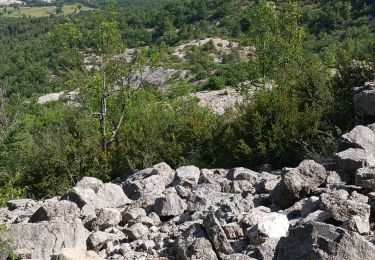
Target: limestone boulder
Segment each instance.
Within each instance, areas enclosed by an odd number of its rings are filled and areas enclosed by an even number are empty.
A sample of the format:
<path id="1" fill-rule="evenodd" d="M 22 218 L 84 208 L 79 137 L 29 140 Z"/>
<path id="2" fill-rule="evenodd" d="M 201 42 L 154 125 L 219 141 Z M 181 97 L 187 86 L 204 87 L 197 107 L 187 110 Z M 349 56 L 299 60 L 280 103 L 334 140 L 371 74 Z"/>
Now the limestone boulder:
<path id="1" fill-rule="evenodd" d="M 371 151 L 358 148 L 350 148 L 346 150 L 336 154 L 336 159 L 339 166 L 342 170 L 349 172 L 355 172 L 357 169 L 365 167 L 375 166 L 375 158 L 373 152 Z"/>
<path id="2" fill-rule="evenodd" d="M 172 194 L 167 194 L 166 196 L 156 199 L 154 206 L 154 212 L 159 216 L 177 216 L 183 213 L 187 207 L 185 201 L 180 198 L 176 193 L 170 193 Z"/>
<path id="3" fill-rule="evenodd" d="M 316 189 L 326 181 L 327 175 L 325 168 L 321 165 L 311 160 L 305 160 L 296 168 L 292 169 L 282 176 L 282 178 L 280 182 L 270 194 L 272 202 L 277 205 L 284 209 L 290 207 L 296 202 L 308 196 Z"/>
<path id="4" fill-rule="evenodd" d="M 165 177 L 164 177 L 160 175 L 153 175 L 140 179 L 134 180 L 130 179 L 125 181 L 122 185 L 124 191 L 127 196 L 133 200 L 136 200 L 141 199 L 146 197 L 150 198 L 154 198 L 155 196 L 159 195 L 164 191 L 166 184 Z"/>
<path id="5" fill-rule="evenodd" d="M 347 191 L 342 190 L 338 190 L 327 193 L 323 193 L 320 197 L 320 200 L 323 210 L 330 214 L 331 217 L 337 221 L 343 223 L 343 227 L 350 228 L 356 228 L 356 230 L 350 230 L 352 231 L 356 231 L 361 234 L 367 234 L 370 230 L 370 212 L 371 208 L 369 204 L 349 195 Z"/>
<path id="6" fill-rule="evenodd" d="M 355 185 L 356 185 L 369 190 L 371 191 L 375 191 L 375 167 L 367 167 L 363 168 L 359 168 L 356 172 L 355 175 Z"/>
<path id="7" fill-rule="evenodd" d="M 50 222 L 45 221 L 36 223 L 16 224 L 8 225 L 9 231 L 2 233 L 2 239 L 12 241 L 10 250 L 25 249 L 29 250 L 32 256 L 32 259 L 49 259 L 52 254 L 61 252 L 62 248 L 68 247 L 71 248 L 75 248 L 86 251 L 86 242 L 88 235 L 88 233 L 79 219 L 69 223 L 55 220 Z M 2 253 L 6 255 L 6 252 Z M 2 259 L 6 259 L 4 258 L 0 257 Z"/>
<path id="8" fill-rule="evenodd" d="M 358 125 L 349 132 L 341 136 L 340 141 L 341 148 L 345 149 L 352 148 L 358 148 L 373 151 L 375 150 L 375 133 L 369 128 L 365 126 L 359 125 Z"/>
<path id="9" fill-rule="evenodd" d="M 375 89 L 371 86 L 375 83 L 371 82 L 367 82 L 360 92 L 354 95 L 353 98 L 354 107 L 355 107 L 357 113 L 362 116 L 375 116 Z"/>
<path id="10" fill-rule="evenodd" d="M 58 202 L 54 202 L 46 203 L 39 208 L 31 217 L 29 221 L 29 222 L 34 223 L 42 221 L 60 220 L 61 221 L 69 222 L 73 221 L 79 217 L 80 215 L 79 209 L 75 203 L 68 201 L 56 201 Z"/>
<path id="11" fill-rule="evenodd" d="M 87 179 L 86 176 L 82 181 L 77 183 L 75 187 L 65 193 L 61 198 L 61 200 L 68 200 L 74 202 L 81 210 L 84 206 L 90 209 L 113 208 L 122 207 L 131 203 L 132 202 L 125 194 L 123 190 L 119 185 L 111 183 L 101 184 L 101 181 L 97 180 L 94 178 Z"/>
<path id="12" fill-rule="evenodd" d="M 277 250 L 275 254 L 275 259 L 280 260 L 308 259 L 317 260 L 347 259 L 356 260 L 369 260 L 375 258 L 375 246 L 356 233 L 348 231 L 344 229 L 327 224 L 315 222 L 310 222 L 300 226 L 296 226 L 291 229 L 288 236 L 280 239 Z"/>

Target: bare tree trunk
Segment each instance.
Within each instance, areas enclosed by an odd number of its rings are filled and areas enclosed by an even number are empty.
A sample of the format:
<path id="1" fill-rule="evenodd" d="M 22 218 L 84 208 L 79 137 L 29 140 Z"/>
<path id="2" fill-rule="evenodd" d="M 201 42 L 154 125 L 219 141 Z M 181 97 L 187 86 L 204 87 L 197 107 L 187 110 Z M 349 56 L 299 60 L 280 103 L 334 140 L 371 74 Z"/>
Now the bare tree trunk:
<path id="1" fill-rule="evenodd" d="M 5 95 L 6 91 L 4 89 L 0 88 L 0 124 L 3 125 L 7 125 L 7 117 L 5 109 Z"/>
<path id="2" fill-rule="evenodd" d="M 106 123 L 107 103 L 107 97 L 106 82 L 105 73 L 104 71 L 102 72 L 103 78 L 103 88 L 104 90 L 103 94 L 104 94 L 101 99 L 101 100 L 100 122 L 101 140 L 102 146 L 102 150 L 105 154 L 107 151 L 106 131 Z"/>
<path id="3" fill-rule="evenodd" d="M 107 140 L 107 145 L 110 145 L 116 138 L 118 134 L 122 124 L 125 114 L 125 105 L 123 105 L 121 112 L 121 114 L 118 122 L 115 128 L 112 132 L 112 134 L 108 141 Z"/>

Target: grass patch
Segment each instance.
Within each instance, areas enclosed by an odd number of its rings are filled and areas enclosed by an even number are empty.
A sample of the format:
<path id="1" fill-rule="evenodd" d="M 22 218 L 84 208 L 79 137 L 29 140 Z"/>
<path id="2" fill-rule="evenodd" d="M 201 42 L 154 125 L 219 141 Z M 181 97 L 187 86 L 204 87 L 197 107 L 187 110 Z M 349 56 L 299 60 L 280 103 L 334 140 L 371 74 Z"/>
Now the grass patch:
<path id="1" fill-rule="evenodd" d="M 7 13 L 4 17 L 25 17 L 23 16 L 30 17 L 43 17 L 48 16 L 52 14 L 56 14 L 56 6 L 44 6 L 40 7 L 21 7 L 18 9 L 8 8 L 8 11 L 12 12 L 11 13 Z M 81 9 L 78 8 L 78 4 L 70 4 L 68 5 L 63 5 L 62 10 L 62 14 L 64 15 L 68 15 L 76 12 L 92 10 L 93 9 L 85 6 L 81 6 Z"/>

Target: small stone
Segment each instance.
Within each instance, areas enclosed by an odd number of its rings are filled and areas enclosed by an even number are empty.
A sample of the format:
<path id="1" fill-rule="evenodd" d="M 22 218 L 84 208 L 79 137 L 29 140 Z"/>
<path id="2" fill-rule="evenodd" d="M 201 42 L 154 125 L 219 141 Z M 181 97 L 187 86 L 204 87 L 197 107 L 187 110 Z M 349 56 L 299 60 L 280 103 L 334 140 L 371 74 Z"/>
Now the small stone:
<path id="1" fill-rule="evenodd" d="M 127 234 L 129 238 L 133 240 L 137 240 L 144 237 L 148 234 L 149 231 L 147 227 L 140 223 L 136 223 L 130 227 L 126 229 L 125 228 L 125 233 Z"/>
<path id="2" fill-rule="evenodd" d="M 120 223 L 121 219 L 121 215 L 118 209 L 110 208 L 105 208 L 101 209 L 96 210 L 96 218 L 93 219 L 92 222 L 91 226 L 93 230 L 103 230 L 107 228 L 115 226 Z"/>
<path id="3" fill-rule="evenodd" d="M 21 209 L 25 209 L 24 208 L 33 206 L 37 203 L 34 200 L 30 199 L 19 199 L 15 200 L 10 200 L 7 202 L 7 206 L 9 210 Z"/>
<path id="4" fill-rule="evenodd" d="M 198 184 L 198 183 L 200 176 L 200 169 L 194 166 L 184 166 L 177 169 L 176 168 L 177 184 L 179 185 L 191 187 L 192 186 Z"/>
<path id="5" fill-rule="evenodd" d="M 233 222 L 233 223 L 226 224 L 222 226 L 223 229 L 228 239 L 238 239 L 244 236 L 244 233 L 242 229 L 237 223 Z"/>
<path id="6" fill-rule="evenodd" d="M 139 218 L 147 216 L 146 215 L 146 211 L 142 208 L 133 208 L 125 210 L 122 214 L 122 220 L 127 223 L 127 222 L 132 221 L 133 221 Z"/>
<path id="7" fill-rule="evenodd" d="M 162 216 L 176 216 L 182 214 L 185 210 L 187 206 L 185 202 L 176 194 L 174 193 L 170 193 L 172 194 L 169 194 L 164 197 L 156 199 L 154 206 L 154 211 L 157 215 Z"/>

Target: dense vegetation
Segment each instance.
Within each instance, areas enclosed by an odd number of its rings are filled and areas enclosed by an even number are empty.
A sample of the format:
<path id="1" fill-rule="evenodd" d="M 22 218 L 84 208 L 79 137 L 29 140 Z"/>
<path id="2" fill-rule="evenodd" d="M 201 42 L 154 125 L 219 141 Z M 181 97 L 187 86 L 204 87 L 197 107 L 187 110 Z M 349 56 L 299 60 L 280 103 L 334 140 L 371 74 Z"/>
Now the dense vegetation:
<path id="1" fill-rule="evenodd" d="M 164 160 L 173 167 L 184 164 L 195 164 L 201 167 L 220 167 L 243 166 L 254 168 L 267 163 L 274 167 L 293 166 L 305 157 L 318 159 L 331 158 L 335 150 L 337 136 L 349 129 L 357 122 L 351 100 L 352 89 L 375 77 L 375 38 L 374 23 L 375 3 L 370 0 L 293 2 L 286 0 L 269 3 L 265 1 L 227 0 L 156 1 L 144 0 L 135 5 L 130 1 L 109 2 L 97 1 L 89 2 L 95 11 L 70 15 L 28 19 L 0 17 L 0 147 L 0 204 L 13 197 L 25 196 L 38 197 L 52 196 L 65 190 L 86 175 L 109 180 Z M 130 79 L 131 71 L 145 67 L 162 66 L 190 70 L 197 80 L 203 79 L 204 85 L 175 79 L 168 92 L 158 92 L 153 86 L 145 84 L 135 92 L 123 79 Z M 186 97 L 193 91 L 201 89 L 220 89 L 228 85 L 238 87 L 248 99 L 247 104 L 219 116 L 208 109 L 199 106 L 196 99 Z M 211 43 L 189 49 L 185 62 L 171 55 L 171 47 L 189 40 L 214 36 L 234 40 L 245 46 L 255 47 L 255 54 L 245 59 L 236 48 L 224 55 L 222 63 L 214 63 L 210 54 L 216 52 Z M 60 101 L 38 106 L 35 101 L 40 94 L 80 88 L 79 106 L 72 106 Z M 101 70 L 90 72 L 85 69 L 84 57 L 88 53 L 94 53 L 104 60 Z M 114 59 L 115 55 L 123 52 L 127 48 L 138 48 L 133 61 Z M 263 86 L 268 82 L 273 86 L 272 90 L 261 86 L 254 96 L 241 83 L 246 81 Z M 82 0 L 81 4 L 90 5 Z"/>

